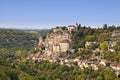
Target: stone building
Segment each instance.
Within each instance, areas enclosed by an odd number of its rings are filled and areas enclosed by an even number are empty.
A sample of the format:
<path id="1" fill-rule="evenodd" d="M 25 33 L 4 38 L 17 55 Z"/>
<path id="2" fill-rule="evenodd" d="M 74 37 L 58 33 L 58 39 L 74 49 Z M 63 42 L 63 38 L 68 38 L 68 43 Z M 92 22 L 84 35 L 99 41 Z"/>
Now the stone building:
<path id="1" fill-rule="evenodd" d="M 76 26 L 74 25 L 69 25 L 68 27 L 68 31 L 76 30 Z"/>
<path id="2" fill-rule="evenodd" d="M 53 53 L 59 53 L 60 51 L 60 45 L 56 44 L 58 45 L 53 45 Z"/>
<path id="3" fill-rule="evenodd" d="M 54 44 L 52 50 L 53 48 L 52 52 L 53 50 L 53 53 L 57 53 L 66 52 L 70 47 L 69 43 L 70 44 L 67 40 L 65 40 L 61 42 L 55 45 Z"/>
<path id="4" fill-rule="evenodd" d="M 116 30 L 112 32 L 111 36 L 113 41 L 120 42 L 120 30 Z"/>
<path id="5" fill-rule="evenodd" d="M 86 40 L 85 47 L 86 47 L 90 46 L 96 43 L 97 42 L 87 41 Z"/>
<path id="6" fill-rule="evenodd" d="M 111 36 L 113 37 L 117 37 L 120 36 L 120 31 L 118 30 L 117 30 L 113 32 Z"/>
<path id="7" fill-rule="evenodd" d="M 78 26 L 72 25 L 68 25 L 68 30 L 71 34 L 72 31 L 77 31 L 78 30 Z"/>
<path id="8" fill-rule="evenodd" d="M 60 52 L 65 52 L 70 48 L 70 44 L 68 40 L 63 40 L 63 41 L 59 43 L 60 47 Z"/>
<path id="9" fill-rule="evenodd" d="M 113 47 L 117 45 L 117 42 L 115 41 L 109 41 L 107 42 L 109 47 Z"/>

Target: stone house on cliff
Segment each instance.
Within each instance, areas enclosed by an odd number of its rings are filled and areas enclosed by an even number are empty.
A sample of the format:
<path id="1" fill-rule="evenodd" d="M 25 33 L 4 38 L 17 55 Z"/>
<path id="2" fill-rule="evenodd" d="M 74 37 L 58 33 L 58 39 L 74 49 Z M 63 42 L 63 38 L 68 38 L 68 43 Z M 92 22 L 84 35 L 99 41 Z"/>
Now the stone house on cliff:
<path id="1" fill-rule="evenodd" d="M 68 40 L 64 40 L 59 43 L 60 47 L 60 52 L 65 52 L 70 48 L 70 44 Z"/>

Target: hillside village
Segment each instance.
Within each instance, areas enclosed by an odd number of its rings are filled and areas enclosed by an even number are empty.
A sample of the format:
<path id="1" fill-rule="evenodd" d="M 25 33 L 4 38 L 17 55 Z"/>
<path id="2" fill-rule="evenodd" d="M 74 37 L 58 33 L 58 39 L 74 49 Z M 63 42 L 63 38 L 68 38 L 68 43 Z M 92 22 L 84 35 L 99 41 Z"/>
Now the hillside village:
<path id="1" fill-rule="evenodd" d="M 41 36 L 39 39 L 38 48 L 39 48 L 39 52 L 36 53 L 29 56 L 28 59 L 38 60 L 39 61 L 43 60 L 47 60 L 51 62 L 57 62 L 61 64 L 61 65 L 66 64 L 68 66 L 75 66 L 77 65 L 82 69 L 89 67 L 92 67 L 92 69 L 97 70 L 99 69 L 99 66 L 103 67 L 103 69 L 107 69 L 108 67 L 115 71 L 117 75 L 120 73 L 120 64 L 117 62 L 113 60 L 109 60 L 105 58 L 105 53 L 106 51 L 110 53 L 115 53 L 116 51 L 114 47 L 118 44 L 119 44 L 120 40 L 119 35 L 120 37 L 120 31 L 116 30 L 104 35 L 109 35 L 111 39 L 103 41 L 91 40 L 86 40 L 84 46 L 85 47 L 79 47 L 75 49 L 73 48 L 74 44 L 73 45 L 72 37 L 74 36 L 74 32 L 80 31 L 79 30 L 79 26 L 77 25 L 70 25 L 67 27 L 57 27 L 52 29 L 47 35 L 45 39 L 44 40 Z M 73 58 L 69 57 L 72 55 L 72 57 L 75 53 L 77 55 L 78 52 L 78 56 L 76 56 Z M 98 44 L 100 45 L 96 47 L 95 45 Z M 94 48 L 89 48 L 92 46 L 94 46 Z M 102 49 L 102 45 L 103 47 L 105 49 Z M 102 36 L 104 34 L 103 32 Z M 87 51 L 89 52 L 84 52 Z M 77 53 L 76 51 L 77 49 Z"/>
<path id="2" fill-rule="evenodd" d="M 0 80 L 120 80 L 120 0 L 0 0 Z"/>
<path id="3" fill-rule="evenodd" d="M 16 80 L 77 80 L 81 79 L 86 80 L 88 79 L 93 80 L 119 80 L 120 76 L 120 27 L 109 26 L 105 26 L 102 28 L 92 28 L 84 26 L 78 24 L 76 25 L 71 25 L 53 28 L 50 30 L 45 31 L 43 30 L 34 32 L 34 30 L 30 31 L 2 29 L 0 30 L 1 34 L 0 53 L 0 79 L 3 80 L 13 80 L 13 78 Z"/>

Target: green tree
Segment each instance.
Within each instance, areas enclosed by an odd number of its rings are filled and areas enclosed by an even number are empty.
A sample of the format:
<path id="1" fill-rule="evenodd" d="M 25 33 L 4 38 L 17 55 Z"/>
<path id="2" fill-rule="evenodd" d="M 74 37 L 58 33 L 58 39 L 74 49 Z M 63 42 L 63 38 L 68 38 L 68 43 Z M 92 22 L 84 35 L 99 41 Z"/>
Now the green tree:
<path id="1" fill-rule="evenodd" d="M 10 79 L 4 72 L 0 72 L 0 80 L 10 80 Z"/>
<path id="2" fill-rule="evenodd" d="M 8 69 L 6 72 L 7 76 L 9 76 L 11 80 L 19 80 L 19 76 L 18 78 L 19 72 L 16 70 L 12 69 Z"/>
<path id="3" fill-rule="evenodd" d="M 82 75 L 77 76 L 76 80 L 86 80 L 86 75 L 84 74 L 80 74 Z"/>
<path id="4" fill-rule="evenodd" d="M 107 42 L 102 42 L 100 45 L 100 49 L 103 50 L 107 50 L 108 49 L 108 45 Z"/>
<path id="5" fill-rule="evenodd" d="M 104 76 L 104 80 L 114 80 L 116 77 L 115 73 L 110 69 L 109 69 L 107 70 L 106 70 L 103 72 Z"/>

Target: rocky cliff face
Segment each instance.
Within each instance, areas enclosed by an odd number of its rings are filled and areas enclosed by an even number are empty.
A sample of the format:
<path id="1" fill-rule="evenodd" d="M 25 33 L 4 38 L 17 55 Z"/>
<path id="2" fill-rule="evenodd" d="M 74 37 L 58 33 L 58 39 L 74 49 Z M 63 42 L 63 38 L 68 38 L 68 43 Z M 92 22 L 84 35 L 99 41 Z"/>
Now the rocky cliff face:
<path id="1" fill-rule="evenodd" d="M 76 26 L 74 29 L 74 26 L 72 26 L 71 30 L 70 27 L 67 28 L 63 30 L 62 28 L 56 28 L 52 29 L 50 33 L 49 32 L 47 36 L 46 37 L 45 41 L 44 42 L 40 36 L 39 43 L 40 50 L 42 46 L 43 47 L 44 44 L 44 48 L 43 52 L 48 55 L 50 56 L 54 54 L 57 55 L 55 54 L 59 55 L 60 53 L 64 53 L 70 49 L 71 47 L 71 35 L 72 37 L 71 31 L 75 29 L 76 30 Z"/>

